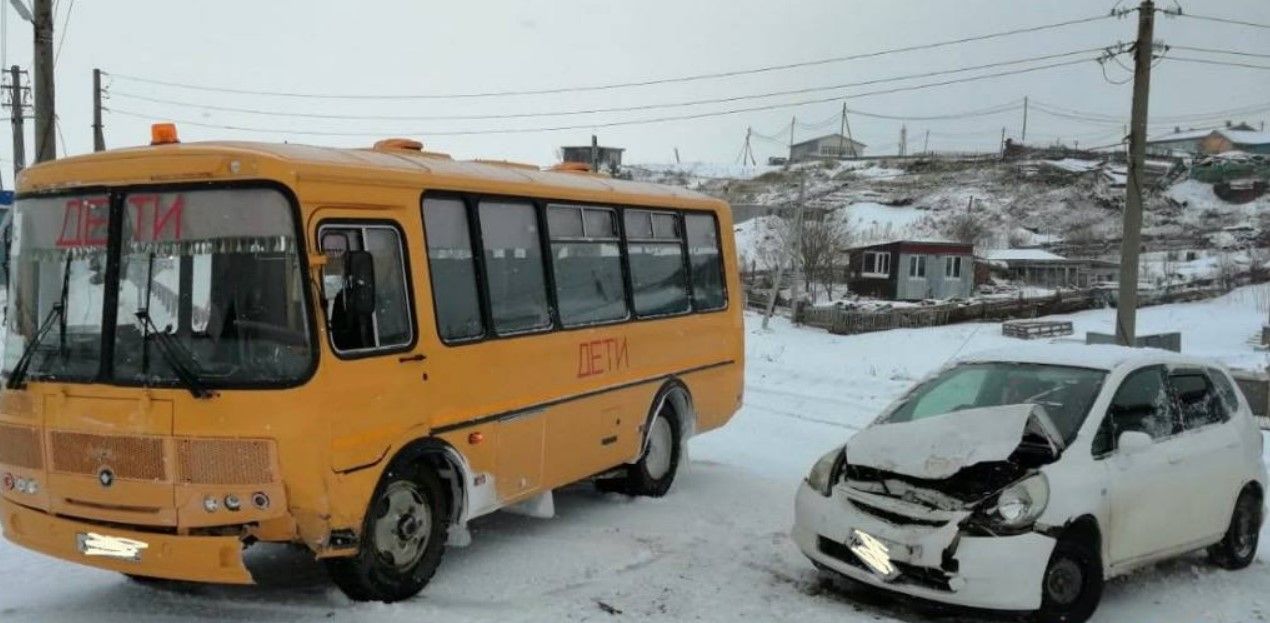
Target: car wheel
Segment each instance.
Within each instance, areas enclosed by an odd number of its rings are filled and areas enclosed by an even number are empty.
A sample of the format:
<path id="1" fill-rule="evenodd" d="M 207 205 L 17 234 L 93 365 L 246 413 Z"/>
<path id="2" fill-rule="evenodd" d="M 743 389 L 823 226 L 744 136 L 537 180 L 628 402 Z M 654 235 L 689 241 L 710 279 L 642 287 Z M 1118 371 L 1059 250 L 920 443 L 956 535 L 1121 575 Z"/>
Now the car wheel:
<path id="1" fill-rule="evenodd" d="M 1033 620 L 1039 623 L 1080 623 L 1089 620 L 1099 603 L 1103 586 L 1102 566 L 1099 553 L 1087 540 L 1069 537 L 1059 540 L 1052 553 L 1043 577 L 1041 586 L 1042 602 L 1041 608 L 1035 613 Z"/>
<path id="2" fill-rule="evenodd" d="M 424 464 L 389 467 L 376 490 L 364 521 L 357 555 L 325 560 L 329 574 L 338 587 L 352 600 L 392 602 L 410 598 L 420 592 L 433 576 L 442 559 L 448 530 L 449 516 L 443 487 L 437 475 Z"/>
<path id="3" fill-rule="evenodd" d="M 1255 559 L 1259 538 L 1259 533 L 1262 521 L 1262 502 L 1260 496 L 1250 489 L 1242 493 L 1236 503 L 1229 526 L 1222 540 L 1208 549 L 1210 560 L 1215 564 L 1226 569 L 1235 570 L 1247 567 Z"/>
<path id="4" fill-rule="evenodd" d="M 621 476 L 597 481 L 597 487 L 602 491 L 622 493 L 635 496 L 660 497 L 667 493 L 675 479 L 681 454 L 680 424 L 673 409 L 667 403 L 651 421 L 643 454 L 637 463 L 626 466 Z"/>

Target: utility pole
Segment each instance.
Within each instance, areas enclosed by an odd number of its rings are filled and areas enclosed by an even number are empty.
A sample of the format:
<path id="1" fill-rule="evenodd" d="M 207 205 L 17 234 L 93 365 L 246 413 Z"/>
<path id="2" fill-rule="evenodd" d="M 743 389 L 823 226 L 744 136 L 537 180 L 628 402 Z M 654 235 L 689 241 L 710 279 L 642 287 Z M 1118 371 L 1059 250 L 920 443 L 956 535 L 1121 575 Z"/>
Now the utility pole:
<path id="1" fill-rule="evenodd" d="M 33 81 L 34 91 L 36 163 L 48 161 L 56 159 L 55 126 L 54 61 L 53 38 L 54 27 L 52 6 L 53 0 L 34 0 L 33 21 L 34 31 Z"/>
<path id="2" fill-rule="evenodd" d="M 851 151 L 852 157 L 858 157 L 859 155 L 855 147 L 855 144 L 849 122 L 849 120 L 846 116 L 846 105 L 844 102 L 844 109 L 843 124 L 845 128 L 848 141 L 851 147 Z"/>
<path id="3" fill-rule="evenodd" d="M 598 172 L 598 138 L 594 133 L 591 138 L 590 159 L 590 167 L 592 172 Z"/>
<path id="4" fill-rule="evenodd" d="M 9 103 L 13 144 L 13 157 L 15 185 L 18 173 L 24 168 L 26 163 L 25 148 L 24 120 L 25 108 L 24 89 L 22 85 L 22 73 L 18 65 L 13 65 L 9 70 Z"/>
<path id="5" fill-rule="evenodd" d="M 1026 95 L 1024 99 L 1023 112 L 1022 128 L 1021 132 L 1020 143 L 1026 145 L 1026 136 L 1028 117 L 1029 98 Z"/>
<path id="6" fill-rule="evenodd" d="M 839 143 L 840 141 L 839 157 L 843 158 L 847 155 L 845 141 L 847 107 L 845 101 L 842 107 L 839 136 L 840 138 Z"/>
<path id="7" fill-rule="evenodd" d="M 674 150 L 675 161 L 677 165 L 681 163 L 680 158 L 679 151 L 677 147 L 675 147 Z"/>
<path id="8" fill-rule="evenodd" d="M 793 161 L 793 151 L 796 120 L 796 116 L 791 118 L 789 142 L 789 152 L 787 160 L 787 168 Z"/>
<path id="9" fill-rule="evenodd" d="M 1148 111 L 1150 73 L 1154 47 L 1153 31 L 1155 8 L 1152 0 L 1143 0 L 1138 9 L 1139 17 L 1137 38 L 1134 48 L 1135 56 L 1134 83 L 1130 125 L 1126 188 L 1126 202 L 1123 220 L 1119 293 L 1117 307 L 1116 339 L 1119 345 L 1132 346 L 1136 344 L 1136 315 L 1142 216 L 1142 193 Z"/>
<path id="10" fill-rule="evenodd" d="M 907 134 L 906 125 L 902 124 L 900 131 L 899 147 L 899 151 L 898 156 L 902 157 L 906 155 L 906 146 Z"/>
<path id="11" fill-rule="evenodd" d="M 1006 155 L 1006 129 L 1004 126 L 1002 129 L 1000 143 L 1000 149 L 1001 159 L 1005 161 Z"/>
<path id="12" fill-rule="evenodd" d="M 929 154 L 928 146 L 929 148 L 929 143 L 930 129 L 925 129 L 925 135 L 923 143 L 923 153 Z"/>
<path id="13" fill-rule="evenodd" d="M 770 318 L 773 314 L 782 280 L 784 271 L 785 260 L 784 253 L 788 249 L 781 249 L 777 261 L 778 262 L 762 324 L 764 331 L 768 328 Z M 805 171 L 800 176 L 800 183 L 795 216 L 796 227 L 793 248 L 798 249 L 801 245 L 803 215 L 805 192 Z"/>
<path id="14" fill-rule="evenodd" d="M 93 129 L 94 149 L 95 153 L 106 150 L 104 138 L 102 120 L 102 100 L 101 71 L 97 68 L 93 68 Z"/>

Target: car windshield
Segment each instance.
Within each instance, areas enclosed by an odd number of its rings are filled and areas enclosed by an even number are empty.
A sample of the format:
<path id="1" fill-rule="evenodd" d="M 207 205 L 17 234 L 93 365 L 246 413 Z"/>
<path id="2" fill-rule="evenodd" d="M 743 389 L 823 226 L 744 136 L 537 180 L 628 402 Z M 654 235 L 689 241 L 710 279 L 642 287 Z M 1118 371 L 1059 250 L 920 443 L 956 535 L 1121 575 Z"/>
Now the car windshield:
<path id="1" fill-rule="evenodd" d="M 1099 392 L 1106 375 L 1106 371 L 1055 365 L 1011 363 L 968 363 L 955 366 L 918 385 L 893 409 L 880 419 L 880 423 L 908 422 L 964 410 L 1016 404 L 1036 404 L 1044 407 L 1048 415 L 1063 435 L 1065 443 L 1071 443 Z"/>
<path id="2" fill-rule="evenodd" d="M 267 189 L 204 189 L 154 193 L 104 194 L 20 199 L 14 211 L 4 373 L 9 374 L 48 318 L 50 331 L 38 341 L 26 369 L 30 379 L 101 381 L 165 385 L 182 381 L 180 368 L 187 368 L 203 386 L 270 385 L 298 380 L 310 367 L 312 357 L 295 225 L 289 203 L 279 192 Z M 107 245 L 112 213 L 121 220 L 118 246 Z M 118 281 L 107 284 L 108 257 L 119 254 Z M 105 327 L 107 306 L 113 304 L 114 326 Z M 52 312 L 64 300 L 60 314 Z"/>

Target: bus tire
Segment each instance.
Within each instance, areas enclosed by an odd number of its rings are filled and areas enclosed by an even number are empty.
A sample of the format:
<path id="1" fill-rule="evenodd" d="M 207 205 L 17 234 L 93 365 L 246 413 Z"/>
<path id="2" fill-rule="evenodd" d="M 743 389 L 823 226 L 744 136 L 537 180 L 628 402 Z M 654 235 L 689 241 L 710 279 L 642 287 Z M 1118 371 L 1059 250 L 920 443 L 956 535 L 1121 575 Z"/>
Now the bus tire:
<path id="1" fill-rule="evenodd" d="M 624 473 L 615 478 L 597 481 L 597 486 L 601 491 L 621 493 L 632 496 L 661 497 L 668 492 L 676 476 L 681 455 L 682 427 L 673 408 L 667 401 L 650 423 L 646 446 L 641 457 L 636 463 L 625 466 Z"/>
<path id="2" fill-rule="evenodd" d="M 324 560 L 328 571 L 335 584 L 352 600 L 393 602 L 411 598 L 423 589 L 437 570 L 444 552 L 449 524 L 448 503 L 441 480 L 427 464 L 417 461 L 389 467 L 376 488 L 364 520 L 358 552 L 354 556 Z"/>

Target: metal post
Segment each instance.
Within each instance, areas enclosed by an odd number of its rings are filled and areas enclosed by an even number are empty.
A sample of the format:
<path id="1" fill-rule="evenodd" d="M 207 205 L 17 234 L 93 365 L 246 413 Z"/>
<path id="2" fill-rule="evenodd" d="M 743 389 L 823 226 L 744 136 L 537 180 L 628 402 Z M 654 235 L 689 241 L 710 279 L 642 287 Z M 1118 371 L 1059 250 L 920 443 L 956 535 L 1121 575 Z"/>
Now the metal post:
<path id="1" fill-rule="evenodd" d="M 94 67 L 93 72 L 93 129 L 94 151 L 98 152 L 106 150 L 104 139 L 102 120 L 102 103 L 101 70 Z"/>
<path id="2" fill-rule="evenodd" d="M 11 124 L 13 143 L 13 151 L 15 186 L 18 173 L 25 168 L 26 160 L 25 151 L 24 116 L 24 108 L 21 81 L 22 75 L 19 66 L 15 65 L 10 68 L 10 102 Z"/>
<path id="3" fill-rule="evenodd" d="M 34 89 L 36 163 L 56 159 L 54 71 L 53 36 L 54 30 L 52 0 L 34 0 L 33 22 L 34 28 L 33 83 Z"/>
<path id="4" fill-rule="evenodd" d="M 1022 126 L 1020 140 L 1020 144 L 1026 144 L 1026 136 L 1028 117 L 1029 98 L 1025 95 L 1024 101 Z"/>
<path id="5" fill-rule="evenodd" d="M 1149 86 L 1153 49 L 1154 3 L 1150 0 L 1143 0 L 1139 7 L 1139 22 L 1137 40 L 1134 48 L 1135 56 L 1134 84 L 1129 139 L 1126 188 L 1126 202 L 1123 220 L 1119 293 L 1117 304 L 1116 340 L 1119 345 L 1135 346 L 1136 317 L 1142 216 L 1142 192 L 1148 112 Z"/>

